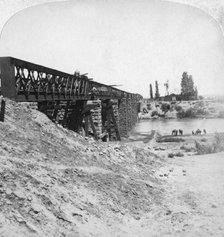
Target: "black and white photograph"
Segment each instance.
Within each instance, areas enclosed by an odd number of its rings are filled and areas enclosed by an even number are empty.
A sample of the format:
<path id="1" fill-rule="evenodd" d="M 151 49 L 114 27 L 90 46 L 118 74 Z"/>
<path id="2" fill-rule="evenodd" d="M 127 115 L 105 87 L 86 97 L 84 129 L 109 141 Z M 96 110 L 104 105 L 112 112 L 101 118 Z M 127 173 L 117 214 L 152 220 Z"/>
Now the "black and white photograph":
<path id="1" fill-rule="evenodd" d="M 224 0 L 4 0 L 0 0 L 0 237 L 194 237 L 224 237 Z"/>

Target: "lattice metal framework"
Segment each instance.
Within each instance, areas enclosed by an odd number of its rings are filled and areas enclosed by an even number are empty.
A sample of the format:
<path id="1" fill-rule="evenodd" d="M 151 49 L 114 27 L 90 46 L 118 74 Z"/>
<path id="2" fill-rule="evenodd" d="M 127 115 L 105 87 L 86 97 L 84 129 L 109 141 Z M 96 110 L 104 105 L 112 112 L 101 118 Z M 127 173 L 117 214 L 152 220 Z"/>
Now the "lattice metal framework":
<path id="1" fill-rule="evenodd" d="M 1 80 L 1 92 L 3 96 L 19 101 L 25 101 L 68 100 L 89 100 L 93 97 L 101 99 L 110 98 L 136 98 L 140 96 L 137 94 L 133 94 L 93 81 L 89 80 L 87 76 L 76 73 L 73 75 L 59 71 L 35 64 L 11 57 L 2 57 L 0 60 L 0 68 L 1 72 L 0 76 Z"/>

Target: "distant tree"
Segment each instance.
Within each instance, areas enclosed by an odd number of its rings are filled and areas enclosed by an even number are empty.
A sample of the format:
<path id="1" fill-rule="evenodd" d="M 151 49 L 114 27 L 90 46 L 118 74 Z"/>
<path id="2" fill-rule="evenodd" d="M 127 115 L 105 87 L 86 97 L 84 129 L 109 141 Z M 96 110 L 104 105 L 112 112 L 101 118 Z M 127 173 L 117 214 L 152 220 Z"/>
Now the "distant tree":
<path id="1" fill-rule="evenodd" d="M 158 83 L 159 82 L 155 81 L 155 92 L 156 90 L 155 94 L 155 98 L 158 99 L 160 96 L 159 92 Z"/>
<path id="2" fill-rule="evenodd" d="M 153 99 L 153 93 L 152 84 L 150 84 L 150 98 Z"/>
<path id="3" fill-rule="evenodd" d="M 196 87 L 194 87 L 194 83 L 193 79 L 191 75 L 187 75 L 189 74 L 187 72 L 183 72 L 181 82 L 181 93 L 182 99 L 188 100 L 191 99 L 197 99 L 198 95 L 198 92 Z"/>
<path id="4" fill-rule="evenodd" d="M 193 91 L 194 89 L 194 84 L 191 74 L 189 77 L 187 72 L 183 72 L 181 82 L 181 94 L 188 94 L 188 93 Z"/>
<path id="5" fill-rule="evenodd" d="M 194 83 L 193 79 L 191 75 L 189 75 L 188 80 L 188 88 L 187 89 L 189 93 L 193 92 L 194 90 Z"/>

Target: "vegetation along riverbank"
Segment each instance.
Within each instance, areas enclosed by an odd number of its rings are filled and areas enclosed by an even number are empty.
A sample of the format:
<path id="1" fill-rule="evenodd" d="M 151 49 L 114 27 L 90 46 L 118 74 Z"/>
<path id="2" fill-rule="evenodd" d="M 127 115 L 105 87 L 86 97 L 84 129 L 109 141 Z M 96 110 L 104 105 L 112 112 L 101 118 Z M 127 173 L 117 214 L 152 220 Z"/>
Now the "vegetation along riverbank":
<path id="1" fill-rule="evenodd" d="M 142 119 L 148 119 L 165 118 L 169 119 L 176 118 L 224 118 L 224 103 L 222 102 L 210 100 L 196 100 L 194 101 L 177 101 L 173 102 L 157 101 L 150 101 L 142 102 L 141 107 L 141 111 L 139 114 L 139 118 Z"/>

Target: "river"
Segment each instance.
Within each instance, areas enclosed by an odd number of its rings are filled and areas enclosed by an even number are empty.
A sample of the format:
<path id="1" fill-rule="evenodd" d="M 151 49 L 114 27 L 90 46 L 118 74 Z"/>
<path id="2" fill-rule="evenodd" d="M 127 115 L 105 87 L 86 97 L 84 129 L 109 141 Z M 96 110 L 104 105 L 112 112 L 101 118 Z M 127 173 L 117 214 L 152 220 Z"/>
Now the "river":
<path id="1" fill-rule="evenodd" d="M 164 119 L 144 120 L 140 120 L 133 129 L 131 133 L 139 133 L 150 134 L 151 130 L 155 130 L 159 132 L 160 134 L 165 135 L 171 134 L 172 130 L 175 129 L 182 129 L 185 135 L 186 134 L 191 134 L 191 133 L 199 128 L 201 130 L 206 129 L 207 133 L 222 132 L 224 132 L 224 119 L 214 118 L 216 119 Z"/>

